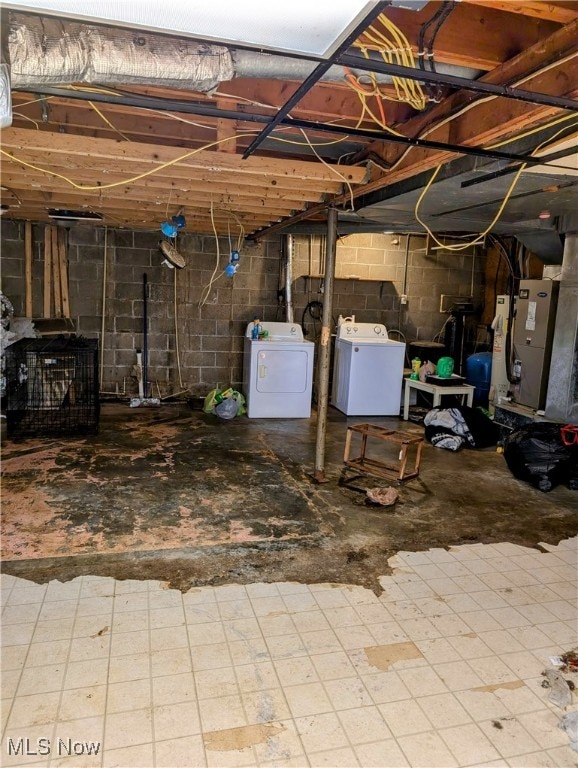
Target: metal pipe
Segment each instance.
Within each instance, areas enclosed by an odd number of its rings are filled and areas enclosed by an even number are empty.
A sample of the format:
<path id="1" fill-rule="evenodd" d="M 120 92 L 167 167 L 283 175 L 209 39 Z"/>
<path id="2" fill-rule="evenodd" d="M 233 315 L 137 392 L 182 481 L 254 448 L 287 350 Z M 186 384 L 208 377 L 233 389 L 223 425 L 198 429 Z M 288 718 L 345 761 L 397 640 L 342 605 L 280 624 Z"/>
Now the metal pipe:
<path id="1" fill-rule="evenodd" d="M 156 111 L 167 111 L 240 121 L 266 123 L 272 119 L 268 116 L 233 110 L 223 110 L 209 105 L 144 96 L 136 96 L 126 93 L 115 96 L 105 93 L 92 92 L 43 86 L 34 89 L 35 94 L 110 104 L 117 104 Z M 530 155 L 522 155 L 494 150 L 487 150 L 479 146 L 460 145 L 395 135 L 387 132 L 331 124 L 293 118 L 283 118 L 280 125 L 346 136 L 362 137 L 374 141 L 383 141 L 421 148 L 507 161 L 525 163 L 531 165 L 543 165 L 544 159 Z M 290 218 L 295 222 L 299 216 L 308 217 L 320 209 L 313 207 L 307 211 Z M 267 229 L 267 234 L 286 226 L 286 222 L 281 222 Z M 27 88 L 12 88 L 16 92 L 28 92 Z M 263 237 L 263 232 L 259 232 L 259 237 Z M 348 166 L 341 166 L 345 171 Z"/>
<path id="2" fill-rule="evenodd" d="M 144 396 L 146 399 L 148 396 L 147 366 L 148 356 L 148 325 L 147 308 L 148 290 L 147 273 L 143 273 L 143 300 L 144 304 L 143 311 L 143 337 L 142 368 L 142 376 Z"/>
<path id="3" fill-rule="evenodd" d="M 242 155 L 244 159 L 252 155 L 272 131 L 287 117 L 291 110 L 311 89 L 338 60 L 369 25 L 375 20 L 388 4 L 388 2 L 378 1 L 370 7 L 369 11 L 329 56 L 326 60 L 319 63 L 311 74 L 307 77 L 279 110 L 269 123 L 251 143 Z"/>
<path id="4" fill-rule="evenodd" d="M 294 323 L 294 314 L 292 294 L 292 281 L 294 250 L 294 240 L 293 235 L 290 234 L 285 236 L 285 292 L 286 322 L 290 323 Z"/>
<path id="5" fill-rule="evenodd" d="M 348 53 L 344 53 L 337 59 L 338 63 L 350 68 L 354 67 L 367 71 L 380 73 L 422 82 L 450 86 L 455 88 L 499 96 L 516 100 L 576 111 L 578 110 L 578 102 L 573 99 L 528 91 L 505 85 L 501 85 L 480 81 L 475 81 L 451 75 L 431 72 L 414 68 L 391 64 L 382 60 L 372 60 Z"/>
<path id="6" fill-rule="evenodd" d="M 100 343 L 101 347 L 100 354 L 100 368 L 99 387 L 102 391 L 104 372 L 104 348 L 105 326 L 106 296 L 107 266 L 108 231 L 108 227 L 105 226 L 104 231 L 104 245 L 103 268 L 102 301 L 102 310 L 101 333 Z"/>
<path id="7" fill-rule="evenodd" d="M 230 49 L 236 78 L 247 78 L 270 79 L 303 81 L 312 73 L 318 60 L 306 58 L 295 58 L 263 52 L 234 49 Z M 441 63 L 435 65 L 437 72 L 472 79 L 479 77 L 483 72 L 478 69 L 451 64 Z M 341 66 L 333 64 L 320 79 L 320 83 L 337 82 L 342 84 L 346 81 L 348 72 Z M 387 85 L 393 83 L 393 76 L 388 74 L 375 73 L 376 82 Z M 356 77 L 360 77 L 367 73 L 355 68 L 349 72 Z"/>
<path id="8" fill-rule="evenodd" d="M 326 482 L 325 469 L 325 450 L 327 421 L 331 349 L 330 345 L 331 341 L 332 307 L 336 260 L 337 226 L 338 216 L 337 211 L 333 206 L 327 209 L 327 230 L 325 271 L 324 275 L 325 289 L 323 304 L 322 323 L 319 351 L 318 378 L 317 429 L 314 480 L 319 483 Z"/>

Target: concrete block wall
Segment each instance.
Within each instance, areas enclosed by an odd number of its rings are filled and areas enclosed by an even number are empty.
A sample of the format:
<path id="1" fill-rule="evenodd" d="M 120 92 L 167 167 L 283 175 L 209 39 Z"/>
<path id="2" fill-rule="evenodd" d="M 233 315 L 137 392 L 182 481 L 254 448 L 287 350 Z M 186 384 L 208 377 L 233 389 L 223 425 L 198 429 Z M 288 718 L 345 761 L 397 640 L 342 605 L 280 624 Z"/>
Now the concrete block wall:
<path id="1" fill-rule="evenodd" d="M 256 244 L 243 243 L 239 270 L 232 279 L 222 275 L 230 254 L 229 238 L 219 239 L 219 259 L 214 281 L 203 306 L 199 306 L 218 262 L 215 237 L 181 233 L 177 244 L 188 265 L 182 271 L 167 268 L 158 247 L 161 233 L 107 229 L 107 271 L 104 339 L 101 340 L 105 229 L 85 224 L 68 226 L 68 252 L 71 313 L 79 334 L 100 340 L 103 364 L 103 390 L 115 392 L 117 388 L 136 395 L 139 386 L 133 372 L 137 350 L 143 346 L 143 273 L 148 275 L 148 377 L 152 385 L 150 394 L 163 396 L 180 391 L 175 330 L 175 277 L 179 352 L 183 387 L 200 396 L 216 386 L 242 387 L 243 338 L 246 325 L 256 313 L 262 320 L 284 320 L 284 309 L 278 302 L 278 288 L 283 285 L 280 237 Z M 439 294 L 470 295 L 473 257 L 439 251 L 425 252 L 425 237 L 411 235 L 407 255 L 406 306 L 399 302 L 404 289 L 407 239 L 406 235 L 360 234 L 340 238 L 337 249 L 337 277 L 334 298 L 334 318 L 354 314 L 360 322 L 382 322 L 390 329 L 401 329 L 408 341 L 433 339 L 448 316 L 439 313 Z M 293 293 L 296 322 L 300 322 L 309 301 L 323 301 L 321 279 L 307 276 L 321 274 L 322 240 L 318 237 L 296 236 Z M 2 289 L 14 304 L 17 316 L 24 314 L 24 223 L 2 220 Z M 44 226 L 33 225 L 33 316 L 42 317 Z M 485 258 L 480 254 L 473 263 L 474 301 L 481 304 Z M 306 315 L 305 322 L 311 339 L 321 326 Z"/>
<path id="2" fill-rule="evenodd" d="M 441 293 L 456 296 L 473 296 L 475 307 L 480 310 L 483 298 L 485 254 L 468 249 L 465 253 L 434 250 L 426 251 L 426 237 L 421 235 L 397 235 L 374 233 L 349 235 L 339 238 L 337 245 L 336 270 L 333 309 L 335 323 L 339 314 L 346 316 L 354 315 L 359 322 L 383 322 L 388 329 L 400 329 L 408 340 L 431 340 L 440 330 L 448 316 L 439 312 Z M 295 236 L 294 287 L 295 319 L 300 321 L 305 307 L 311 301 L 323 301 L 323 285 L 321 280 L 306 276 L 321 274 L 323 242 L 319 236 Z M 407 304 L 401 304 L 401 295 L 407 295 Z M 306 314 L 306 324 L 313 325 Z M 470 322 L 475 326 L 476 316 Z"/>
<path id="3" fill-rule="evenodd" d="M 151 383 L 150 395 L 163 396 L 180 391 L 175 328 L 175 277 L 179 354 L 183 387 L 195 395 L 205 395 L 212 387 L 232 385 L 241 389 L 243 337 L 246 325 L 255 314 L 268 319 L 281 318 L 277 296 L 279 273 L 279 240 L 273 240 L 256 245 L 244 243 L 238 272 L 232 279 L 222 275 L 231 251 L 228 238 L 219 239 L 219 259 L 214 236 L 179 235 L 178 246 L 188 265 L 182 270 L 173 270 L 162 264 L 163 257 L 158 248 L 161 233 L 111 229 L 107 230 L 107 264 L 104 339 L 101 338 L 102 320 L 105 229 L 79 223 L 68 228 L 69 285 L 71 314 L 79 335 L 99 339 L 103 365 L 103 391 L 138 393 L 138 383 L 134 373 L 136 350 L 143 347 L 143 274 L 148 274 L 148 378 Z M 12 302 L 17 316 L 24 315 L 24 223 L 2 220 L 2 290 Z M 33 317 L 42 317 L 44 226 L 33 225 Z M 216 267 L 214 282 L 202 307 L 199 306 Z"/>

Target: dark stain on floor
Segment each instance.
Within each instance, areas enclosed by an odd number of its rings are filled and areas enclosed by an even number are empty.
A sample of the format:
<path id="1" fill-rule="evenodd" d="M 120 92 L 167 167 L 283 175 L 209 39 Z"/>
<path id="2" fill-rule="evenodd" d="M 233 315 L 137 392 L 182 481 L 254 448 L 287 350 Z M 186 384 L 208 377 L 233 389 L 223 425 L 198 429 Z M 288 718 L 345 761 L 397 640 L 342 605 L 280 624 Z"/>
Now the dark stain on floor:
<path id="1" fill-rule="evenodd" d="M 533 547 L 542 541 L 554 544 L 578 533 L 578 494 L 560 486 L 547 495 L 513 478 L 501 456 L 491 449 L 454 454 L 425 445 L 420 476 L 399 487 L 400 499 L 390 508 L 367 505 L 364 489 L 388 483 L 363 475 L 348 487 L 339 486 L 346 427 L 363 419 L 347 419 L 335 411 L 330 411 L 326 458 L 328 484 L 316 485 L 311 482 L 316 424 L 313 420 L 250 420 L 242 418 L 226 423 L 176 404 L 148 410 L 116 405 L 103 407 L 100 435 L 63 441 L 37 440 L 6 444 L 3 454 L 3 571 L 36 581 L 66 580 L 82 574 L 107 575 L 120 579 L 159 579 L 181 589 L 210 584 L 282 581 L 353 583 L 379 591 L 378 577 L 388 572 L 387 559 L 400 549 L 414 551 L 463 543 L 508 541 Z M 407 430 L 409 426 L 394 419 L 371 419 L 377 423 Z M 418 435 L 422 428 L 410 425 Z"/>

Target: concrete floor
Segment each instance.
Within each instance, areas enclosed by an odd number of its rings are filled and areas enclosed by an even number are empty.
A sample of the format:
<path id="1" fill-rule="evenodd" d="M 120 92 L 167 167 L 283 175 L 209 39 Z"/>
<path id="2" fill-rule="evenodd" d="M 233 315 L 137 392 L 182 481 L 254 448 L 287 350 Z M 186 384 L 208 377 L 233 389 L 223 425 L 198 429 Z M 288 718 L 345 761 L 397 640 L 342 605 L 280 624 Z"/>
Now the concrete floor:
<path id="1" fill-rule="evenodd" d="M 98 437 L 6 443 L 3 457 L 1 699 L 1 764 L 28 768 L 227 768 L 338 768 L 554 768 L 577 765 L 567 734 L 561 729 L 562 715 L 577 712 L 574 693 L 564 710 L 550 699 L 541 674 L 555 657 L 577 646 L 577 494 L 561 486 L 547 495 L 514 479 L 495 449 L 451 453 L 425 445 L 420 476 L 399 487 L 399 502 L 390 508 L 368 506 L 364 489 L 386 483 L 369 477 L 353 480 L 358 490 L 339 485 L 347 424 L 362 422 L 331 411 L 327 447 L 327 485 L 312 484 L 315 421 L 221 421 L 181 405 L 139 410 L 117 405 L 104 407 Z M 422 427 L 390 418 L 370 421 L 422 434 Z M 393 458 L 382 445 L 378 458 Z"/>
<path id="2" fill-rule="evenodd" d="M 83 575 L 106 576 L 121 579 L 158 579 L 183 592 L 194 586 L 288 581 L 355 584 L 380 592 L 379 577 L 388 572 L 388 559 L 400 550 L 417 551 L 476 542 L 507 542 L 533 547 L 542 542 L 554 545 L 578 532 L 578 494 L 561 486 L 546 494 L 513 478 L 500 454 L 493 449 L 453 453 L 425 445 L 420 476 L 399 487 L 400 499 L 393 508 L 369 506 L 363 489 L 388 483 L 374 478 L 354 479 L 356 489 L 339 485 L 347 425 L 367 421 L 422 434 L 422 426 L 393 419 L 348 418 L 330 408 L 327 445 L 327 484 L 315 485 L 309 476 L 314 464 L 315 420 L 247 420 L 222 421 L 181 404 L 152 409 L 133 409 L 117 404 L 102 407 L 100 435 L 83 438 L 7 442 L 3 454 L 3 572 L 37 582 L 64 581 Z M 391 448 L 385 444 L 376 447 L 383 457 Z"/>

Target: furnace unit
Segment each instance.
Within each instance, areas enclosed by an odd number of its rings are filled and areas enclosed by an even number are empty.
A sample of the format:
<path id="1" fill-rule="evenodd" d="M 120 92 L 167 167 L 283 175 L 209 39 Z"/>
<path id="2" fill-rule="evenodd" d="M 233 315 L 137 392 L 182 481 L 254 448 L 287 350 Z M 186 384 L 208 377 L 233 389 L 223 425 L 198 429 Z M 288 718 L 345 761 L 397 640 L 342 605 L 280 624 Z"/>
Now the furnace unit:
<path id="1" fill-rule="evenodd" d="M 559 287 L 559 282 L 547 280 L 521 280 L 515 310 L 513 345 L 513 364 L 514 396 L 517 403 L 537 410 L 544 409 L 547 389 Z"/>

